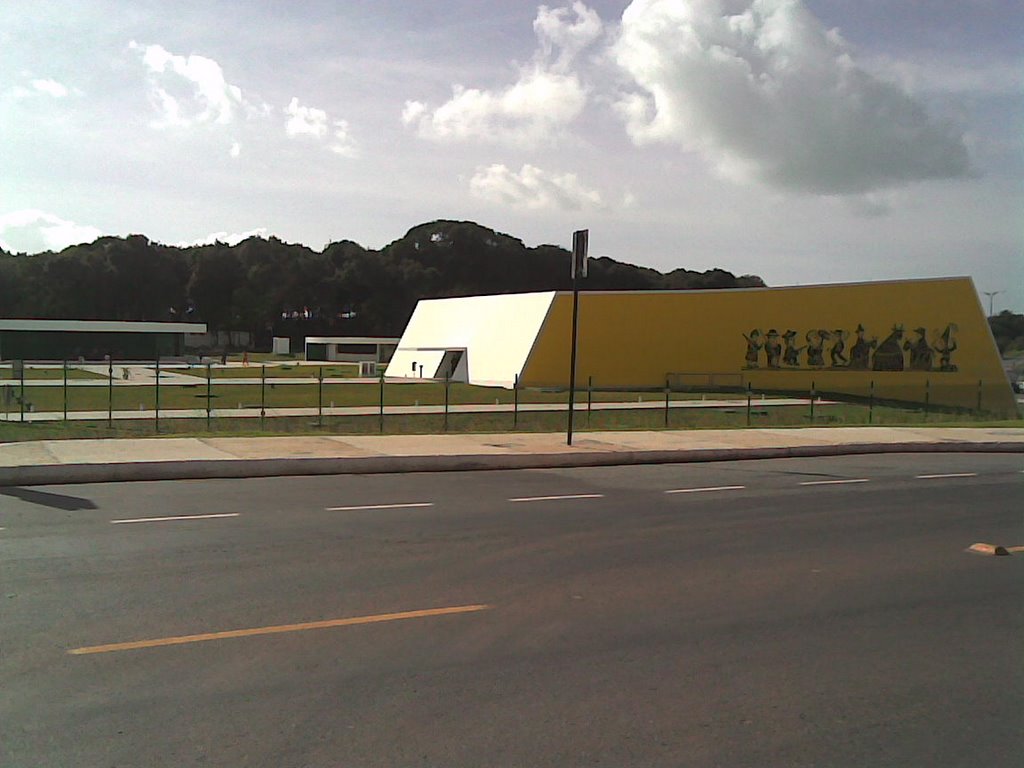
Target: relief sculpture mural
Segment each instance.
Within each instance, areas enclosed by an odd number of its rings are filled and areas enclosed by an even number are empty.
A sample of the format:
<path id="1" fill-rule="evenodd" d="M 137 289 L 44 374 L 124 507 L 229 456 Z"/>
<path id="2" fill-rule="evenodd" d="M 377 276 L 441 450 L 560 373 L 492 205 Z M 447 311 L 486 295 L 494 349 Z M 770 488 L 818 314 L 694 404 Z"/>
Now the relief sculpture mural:
<path id="1" fill-rule="evenodd" d="M 958 347 L 956 339 L 957 325 L 949 322 L 943 329 L 933 331 L 930 336 L 926 328 L 917 326 L 912 332 L 912 338 L 908 338 L 903 325 L 896 323 L 880 343 L 877 336 L 867 337 L 867 329 L 859 323 L 852 333 L 845 329 L 811 329 L 803 332 L 804 346 L 797 346 L 798 330 L 788 329 L 782 334 L 774 327 L 763 333 L 758 327 L 743 335 L 746 344 L 744 369 L 815 369 L 897 372 L 906 370 L 919 371 L 954 372 L 958 369 L 952 358 Z M 853 340 L 848 351 L 847 342 L 852 334 Z"/>

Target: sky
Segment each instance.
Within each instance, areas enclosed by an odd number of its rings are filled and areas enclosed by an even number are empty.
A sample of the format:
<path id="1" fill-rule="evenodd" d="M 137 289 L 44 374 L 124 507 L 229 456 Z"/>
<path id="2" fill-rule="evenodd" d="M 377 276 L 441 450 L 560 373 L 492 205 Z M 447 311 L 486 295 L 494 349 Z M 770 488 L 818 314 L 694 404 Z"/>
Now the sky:
<path id="1" fill-rule="evenodd" d="M 570 245 L 574 229 L 590 229 L 590 253 L 663 270 L 721 268 L 777 286 L 970 274 L 980 292 L 994 291 L 993 308 L 1024 311 L 1024 6 L 1017 0 L 603 0 L 542 5 L 516 0 L 179 0 L 175 3 L 99 0 L 4 0 L 0 5 L 0 247 L 13 253 L 57 249 L 103 235 L 142 234 L 161 243 L 184 244 L 272 235 L 318 249 L 343 238 L 377 249 L 421 223 L 437 219 L 471 220 L 534 244 Z"/>

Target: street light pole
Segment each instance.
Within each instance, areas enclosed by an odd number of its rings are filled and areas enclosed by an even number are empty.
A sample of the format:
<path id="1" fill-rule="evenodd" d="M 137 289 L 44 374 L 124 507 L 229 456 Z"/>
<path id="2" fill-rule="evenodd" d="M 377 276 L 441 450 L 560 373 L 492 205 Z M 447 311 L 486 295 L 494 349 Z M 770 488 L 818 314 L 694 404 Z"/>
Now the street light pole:
<path id="1" fill-rule="evenodd" d="M 993 317 L 993 302 L 994 296 L 1005 292 L 1001 290 L 999 291 L 986 291 L 982 292 L 989 298 L 989 317 Z"/>
<path id="2" fill-rule="evenodd" d="M 573 297 L 570 367 L 569 395 L 567 427 L 567 445 L 572 446 L 576 375 L 577 343 L 578 315 L 578 282 L 581 277 L 586 277 L 587 271 L 587 262 L 588 230 L 578 230 L 573 233 L 572 265 Z"/>

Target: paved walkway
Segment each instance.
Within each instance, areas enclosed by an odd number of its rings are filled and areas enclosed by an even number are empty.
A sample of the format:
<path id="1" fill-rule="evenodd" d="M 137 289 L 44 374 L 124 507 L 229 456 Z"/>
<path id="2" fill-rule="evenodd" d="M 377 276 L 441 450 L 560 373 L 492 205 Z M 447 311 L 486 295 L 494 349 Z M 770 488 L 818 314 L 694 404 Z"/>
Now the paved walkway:
<path id="1" fill-rule="evenodd" d="M 780 429 L 586 432 L 576 434 L 573 446 L 566 446 L 565 434 L 533 433 L 420 435 L 235 437 L 51 440 L 0 444 L 0 485 L 126 480 L 289 475 L 581 466 L 721 460 L 730 459 L 922 451 L 992 451 L 1024 453 L 1024 428 L 837 427 Z"/>

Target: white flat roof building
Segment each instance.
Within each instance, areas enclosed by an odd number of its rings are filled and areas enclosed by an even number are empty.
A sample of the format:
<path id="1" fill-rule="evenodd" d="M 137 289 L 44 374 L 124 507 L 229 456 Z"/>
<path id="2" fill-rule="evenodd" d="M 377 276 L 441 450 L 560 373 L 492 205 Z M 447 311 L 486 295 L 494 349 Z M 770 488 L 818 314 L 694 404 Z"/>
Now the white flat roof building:
<path id="1" fill-rule="evenodd" d="M 319 361 L 374 363 L 388 363 L 400 340 L 396 337 L 346 337 L 305 337 L 305 360 Z"/>
<path id="2" fill-rule="evenodd" d="M 186 334 L 206 334 L 207 326 L 203 323 L 165 322 L 132 322 L 93 320 L 49 319 L 0 319 L 0 359 L 56 360 L 83 357 L 90 359 L 101 359 L 106 355 L 135 359 L 151 359 L 157 356 L 174 356 L 182 354 Z"/>

